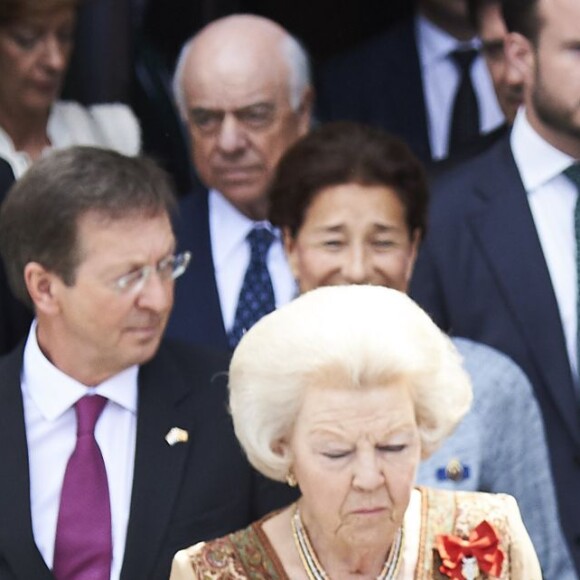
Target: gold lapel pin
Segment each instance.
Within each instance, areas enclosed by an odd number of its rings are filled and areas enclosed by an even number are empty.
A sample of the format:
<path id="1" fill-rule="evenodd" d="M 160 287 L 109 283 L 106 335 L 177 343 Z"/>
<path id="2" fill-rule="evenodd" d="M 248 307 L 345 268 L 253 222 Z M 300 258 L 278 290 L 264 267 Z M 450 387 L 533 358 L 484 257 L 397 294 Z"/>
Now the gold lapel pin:
<path id="1" fill-rule="evenodd" d="M 177 427 L 173 427 L 169 431 L 165 437 L 165 439 L 170 446 L 172 446 L 178 443 L 185 443 L 188 441 L 189 435 L 187 431 L 183 429 Z"/>

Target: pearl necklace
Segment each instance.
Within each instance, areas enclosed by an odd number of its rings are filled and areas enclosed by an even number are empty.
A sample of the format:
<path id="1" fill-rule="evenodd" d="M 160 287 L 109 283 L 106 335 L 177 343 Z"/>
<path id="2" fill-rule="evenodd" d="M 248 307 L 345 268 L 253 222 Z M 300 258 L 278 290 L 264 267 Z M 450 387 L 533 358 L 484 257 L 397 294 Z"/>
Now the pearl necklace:
<path id="1" fill-rule="evenodd" d="M 297 504 L 291 521 L 294 540 L 305 570 L 310 580 L 331 580 L 319 562 L 311 544 L 301 518 Z M 398 530 L 381 573 L 377 576 L 377 580 L 394 580 L 398 573 L 402 559 L 402 555 L 404 542 L 404 530 L 402 525 Z"/>

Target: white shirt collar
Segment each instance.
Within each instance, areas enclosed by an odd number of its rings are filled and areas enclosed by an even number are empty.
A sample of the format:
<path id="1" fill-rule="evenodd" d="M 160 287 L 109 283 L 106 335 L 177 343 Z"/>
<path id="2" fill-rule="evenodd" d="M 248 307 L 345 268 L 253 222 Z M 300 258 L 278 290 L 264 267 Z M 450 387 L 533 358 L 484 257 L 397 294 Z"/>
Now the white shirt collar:
<path id="1" fill-rule="evenodd" d="M 419 56 L 422 68 L 427 68 L 435 62 L 448 58 L 450 52 L 460 47 L 467 49 L 480 47 L 480 41 L 475 37 L 468 41 L 460 41 L 455 38 L 423 16 L 422 14 L 417 14 L 415 22 Z"/>
<path id="2" fill-rule="evenodd" d="M 544 185 L 554 178 L 558 176 L 574 162 L 573 158 L 559 150 L 547 142 L 533 129 L 526 116 L 524 107 L 520 107 L 515 119 L 510 139 L 511 147 L 525 190 L 529 193 Z"/>
<path id="3" fill-rule="evenodd" d="M 88 393 L 100 395 L 136 414 L 138 394 L 137 381 L 139 367 L 135 365 L 126 369 L 95 387 L 87 387 L 64 373 L 51 363 L 42 352 L 38 344 L 36 332 L 37 324 L 35 320 L 31 326 L 24 352 L 22 383 L 27 385 L 29 395 L 45 419 L 49 421 L 56 419 L 71 407 L 81 398 Z"/>
<path id="4" fill-rule="evenodd" d="M 209 200 L 210 232 L 220 232 L 211 241 L 215 269 L 219 269 L 229 258 L 232 253 L 244 242 L 247 236 L 254 227 L 259 226 L 268 229 L 280 240 L 280 235 L 278 230 L 272 227 L 268 221 L 254 221 L 243 214 L 234 206 L 217 190 L 211 189 L 209 193 Z"/>

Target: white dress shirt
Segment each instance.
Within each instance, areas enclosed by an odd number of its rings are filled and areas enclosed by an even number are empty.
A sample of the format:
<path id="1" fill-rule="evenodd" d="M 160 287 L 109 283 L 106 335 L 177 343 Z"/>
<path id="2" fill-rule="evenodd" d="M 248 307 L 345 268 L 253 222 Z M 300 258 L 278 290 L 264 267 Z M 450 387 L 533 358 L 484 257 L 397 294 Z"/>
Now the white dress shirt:
<path id="1" fill-rule="evenodd" d="M 246 237 L 257 224 L 270 230 L 275 237 L 268 251 L 267 264 L 273 287 L 276 305 L 278 307 L 292 300 L 296 295 L 296 285 L 285 255 L 280 232 L 266 221 L 262 222 L 253 221 L 240 212 L 219 192 L 212 189 L 209 193 L 209 220 L 211 244 L 217 286 L 225 328 L 228 333 L 233 325 L 239 296 L 250 258 L 250 247 Z"/>
<path id="2" fill-rule="evenodd" d="M 454 38 L 421 15 L 417 15 L 416 20 L 418 47 L 427 113 L 428 130 L 432 155 L 434 159 L 444 158 L 447 154 L 453 102 L 460 82 L 460 74 L 449 53 L 458 48 L 479 48 L 479 41 L 475 38 L 467 42 L 461 42 Z M 471 66 L 471 79 L 478 98 L 480 117 L 480 132 L 486 133 L 494 129 L 504 122 L 504 117 L 499 106 L 489 71 L 483 57 L 479 54 Z"/>
<path id="3" fill-rule="evenodd" d="M 574 163 L 574 159 L 550 145 L 531 127 L 527 119 L 524 108 L 520 108 L 516 117 L 511 135 L 511 146 L 515 160 L 527 194 L 533 218 L 554 290 L 564 331 L 568 355 L 574 379 L 578 384 L 577 337 L 577 293 L 576 248 L 574 220 L 574 211 L 578 193 L 575 185 L 561 173 Z"/>
<path id="4" fill-rule="evenodd" d="M 94 388 L 88 388 L 60 371 L 42 353 L 36 340 L 36 323 L 33 323 L 25 346 L 22 377 L 22 389 L 29 458 L 32 522 L 35 541 L 48 567 L 52 569 L 60 495 L 67 462 L 76 444 L 76 420 L 74 404 L 87 393 L 99 394 L 109 399 L 96 425 L 95 436 L 102 453 L 107 473 L 111 506 L 113 550 L 111 580 L 118 580 L 122 565 L 130 507 L 135 449 L 137 400 L 138 396 L 137 382 L 138 366 L 131 367 Z"/>

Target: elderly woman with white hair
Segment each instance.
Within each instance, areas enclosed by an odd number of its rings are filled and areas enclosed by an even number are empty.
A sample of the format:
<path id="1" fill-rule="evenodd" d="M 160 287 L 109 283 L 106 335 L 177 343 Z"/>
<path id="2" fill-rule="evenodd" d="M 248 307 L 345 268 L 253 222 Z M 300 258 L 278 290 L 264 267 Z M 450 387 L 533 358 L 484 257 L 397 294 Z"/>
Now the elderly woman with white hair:
<path id="1" fill-rule="evenodd" d="M 236 434 L 251 463 L 267 477 L 299 486 L 302 495 L 296 504 L 269 515 L 244 530 L 182 550 L 175 557 L 171 580 L 216 578 L 319 579 L 489 579 L 533 580 L 542 578 L 538 561 L 512 496 L 415 488 L 415 475 L 420 459 L 432 453 L 465 415 L 472 399 L 471 387 L 454 346 L 419 307 L 400 291 L 374 286 L 339 286 L 314 289 L 262 319 L 243 336 L 230 365 L 230 402 Z"/>

